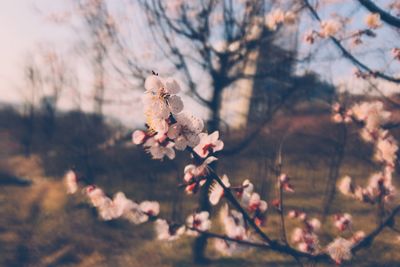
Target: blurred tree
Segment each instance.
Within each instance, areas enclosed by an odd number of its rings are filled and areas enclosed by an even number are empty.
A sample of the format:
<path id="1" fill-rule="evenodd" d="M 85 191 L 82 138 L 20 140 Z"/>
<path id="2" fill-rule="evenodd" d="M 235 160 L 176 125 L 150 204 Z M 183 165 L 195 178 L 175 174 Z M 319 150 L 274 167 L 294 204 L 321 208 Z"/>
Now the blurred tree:
<path id="1" fill-rule="evenodd" d="M 41 73 L 38 67 L 35 63 L 32 57 L 29 57 L 24 68 L 25 83 L 23 91 L 23 98 L 21 122 L 22 129 L 20 132 L 20 141 L 23 147 L 25 157 L 30 157 L 32 150 L 33 140 L 35 129 L 35 116 L 38 99 L 41 92 L 42 86 L 42 78 Z"/>
<path id="2" fill-rule="evenodd" d="M 273 1 L 259 0 L 248 0 L 240 1 L 226 0 L 184 1 L 139 0 L 141 5 L 147 17 L 149 26 L 152 32 L 154 41 L 172 64 L 175 70 L 183 74 L 183 78 L 195 99 L 209 110 L 208 131 L 212 132 L 221 129 L 221 110 L 223 103 L 223 95 L 225 91 L 229 92 L 239 81 L 250 80 L 266 75 L 261 71 L 254 72 L 254 66 L 257 62 L 258 51 L 268 49 L 267 44 L 271 44 L 273 40 L 273 35 L 265 25 L 265 12 L 273 7 Z M 195 242 L 193 250 L 195 262 L 205 262 L 206 236 L 200 236 Z M 210 210 L 210 205 L 208 201 L 208 188 L 207 183 L 201 190 L 199 206 L 199 210 Z M 234 149 L 235 153 L 247 145 L 265 124 L 268 120 L 263 120 L 257 129 L 242 140 L 239 148 Z M 248 85 L 245 86 L 238 90 L 249 90 Z M 228 149 L 226 153 L 233 152 Z M 291 72 L 290 67 L 287 72 Z"/>

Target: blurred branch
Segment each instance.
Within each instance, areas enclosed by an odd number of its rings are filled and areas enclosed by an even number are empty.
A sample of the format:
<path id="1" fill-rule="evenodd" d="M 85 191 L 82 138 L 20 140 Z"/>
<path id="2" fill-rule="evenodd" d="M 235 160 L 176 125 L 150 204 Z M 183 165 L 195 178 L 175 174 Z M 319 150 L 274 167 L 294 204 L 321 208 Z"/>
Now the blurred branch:
<path id="1" fill-rule="evenodd" d="M 388 24 L 395 27 L 400 28 L 400 19 L 392 15 L 379 7 L 369 0 L 358 0 L 359 3 L 371 12 L 374 13 L 378 13 L 383 21 L 384 21 Z"/>
<path id="2" fill-rule="evenodd" d="M 396 78 L 392 76 L 390 76 L 382 72 L 376 71 L 375 71 L 370 68 L 365 64 L 360 61 L 354 56 L 344 47 L 338 39 L 332 36 L 329 37 L 329 38 L 337 48 L 341 51 L 343 56 L 353 63 L 353 64 L 370 73 L 385 80 L 395 83 L 400 84 L 400 78 Z M 313 7 L 308 0 L 303 0 L 305 4 L 305 5 L 309 10 L 314 18 L 318 21 L 320 22 L 322 21 L 319 15 L 315 9 Z"/>
<path id="3" fill-rule="evenodd" d="M 369 247 L 377 236 L 387 227 L 391 227 L 392 224 L 394 224 L 394 220 L 396 215 L 400 212 L 400 204 L 399 206 L 395 207 L 389 215 L 380 225 L 357 244 L 357 245 L 352 248 L 352 252 L 354 253 L 362 249 L 362 248 Z"/>

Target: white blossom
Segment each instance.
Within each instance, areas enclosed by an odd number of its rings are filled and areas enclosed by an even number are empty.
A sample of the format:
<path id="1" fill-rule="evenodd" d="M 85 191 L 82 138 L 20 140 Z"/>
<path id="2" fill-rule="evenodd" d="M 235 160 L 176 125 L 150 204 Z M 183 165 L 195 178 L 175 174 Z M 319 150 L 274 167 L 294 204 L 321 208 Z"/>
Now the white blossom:
<path id="1" fill-rule="evenodd" d="M 70 194 L 75 194 L 78 189 L 78 179 L 76 173 L 73 171 L 71 170 L 67 172 L 64 177 L 64 181 L 67 189 L 67 193 Z"/>
<path id="2" fill-rule="evenodd" d="M 344 260 L 350 260 L 352 256 L 351 249 L 353 245 L 353 243 L 352 242 L 340 237 L 338 237 L 332 242 L 327 246 L 326 250 L 329 255 L 337 264 L 342 264 L 340 263 Z"/>
<path id="3" fill-rule="evenodd" d="M 366 14 L 365 21 L 364 19 L 366 25 L 370 28 L 373 29 L 375 29 L 381 26 L 381 21 L 380 14 L 378 13 L 371 13 L 367 15 Z"/>
<path id="4" fill-rule="evenodd" d="M 186 221 L 187 225 L 188 228 L 193 228 L 200 231 L 208 231 L 211 226 L 211 222 L 209 219 L 209 213 L 206 211 L 202 211 L 202 212 L 189 215 Z M 198 235 L 198 232 L 194 230 L 190 229 L 188 229 L 187 232 L 188 235 L 194 235 L 194 236 Z"/>
<path id="5" fill-rule="evenodd" d="M 364 239 L 366 235 L 364 231 L 358 231 L 354 233 L 351 239 L 354 244 L 358 243 L 359 242 L 363 239 Z"/>
<path id="6" fill-rule="evenodd" d="M 349 176 L 345 176 L 340 180 L 338 184 L 338 188 L 341 193 L 346 196 L 348 196 L 353 194 L 352 185 L 352 178 Z"/>
<path id="7" fill-rule="evenodd" d="M 153 159 L 162 159 L 166 156 L 170 159 L 174 159 L 175 157 L 174 143 L 169 141 L 163 142 L 161 143 L 158 141 L 153 137 L 151 137 L 143 145 L 150 154 L 152 155 Z"/>
<path id="8" fill-rule="evenodd" d="M 266 21 L 266 26 L 271 30 L 276 30 L 278 24 L 283 22 L 285 18 L 285 16 L 284 12 L 280 9 L 274 9 L 268 14 L 267 14 L 265 19 Z"/>
<path id="9" fill-rule="evenodd" d="M 301 242 L 301 241 L 303 237 L 303 230 L 301 228 L 297 227 L 293 230 L 291 237 L 291 239 L 293 243 L 297 243 Z"/>
<path id="10" fill-rule="evenodd" d="M 185 181 L 187 185 L 185 189 L 186 192 L 190 194 L 195 192 L 198 188 L 198 187 L 203 185 L 205 183 L 205 179 L 202 179 L 207 175 L 208 171 L 207 169 L 209 164 L 217 160 L 217 158 L 211 156 L 204 160 L 200 165 L 190 164 L 184 167 L 184 181 Z"/>
<path id="11" fill-rule="evenodd" d="M 147 78 L 145 82 L 145 86 L 146 92 L 143 97 L 143 101 L 145 108 L 146 122 L 150 129 L 156 132 L 159 137 L 167 133 L 168 129 L 168 124 L 166 120 L 169 118 L 170 114 L 176 114 L 180 113 L 183 109 L 183 103 L 180 97 L 176 95 L 180 90 L 179 84 L 173 79 L 169 78 L 164 81 L 159 76 L 152 75 Z"/>
<path id="12" fill-rule="evenodd" d="M 335 20 L 331 19 L 330 20 L 322 21 L 321 24 L 321 28 L 320 35 L 325 38 L 332 36 L 333 36 L 340 30 L 341 26 L 339 22 Z"/>
<path id="13" fill-rule="evenodd" d="M 139 204 L 141 210 L 150 216 L 156 216 L 159 214 L 160 208 L 159 203 L 155 201 L 144 201 Z"/>
<path id="14" fill-rule="evenodd" d="M 163 219 L 157 219 L 155 222 L 155 229 L 157 234 L 157 238 L 160 240 L 172 241 L 177 239 L 182 235 L 183 235 L 185 231 L 185 227 L 183 226 L 173 225 L 169 225 L 167 221 Z"/>
<path id="15" fill-rule="evenodd" d="M 268 206 L 267 202 L 261 199 L 258 193 L 253 193 L 250 198 L 248 206 L 248 209 L 251 211 L 255 211 L 264 212 L 267 210 Z"/>
<path id="16" fill-rule="evenodd" d="M 137 130 L 133 132 L 132 137 L 132 142 L 137 145 L 142 144 L 143 144 L 146 138 L 146 133 L 144 131 L 140 130 Z"/>
<path id="17" fill-rule="evenodd" d="M 219 202 L 224 193 L 224 189 L 223 188 L 218 182 L 214 181 L 213 185 L 211 187 L 209 195 L 209 200 L 212 205 L 217 205 Z M 229 179 L 227 175 L 225 174 L 224 174 L 221 179 L 222 183 L 227 187 L 230 187 Z"/>
<path id="18" fill-rule="evenodd" d="M 379 138 L 376 143 L 376 148 L 375 159 L 381 162 L 383 162 L 392 166 L 394 166 L 397 155 L 398 147 L 397 143 L 394 139 L 393 137 L 389 136 L 390 137 L 383 138 Z"/>
<path id="19" fill-rule="evenodd" d="M 247 179 L 242 183 L 242 187 L 241 190 L 237 193 L 242 205 L 246 207 L 250 206 L 249 205 L 250 199 L 252 195 L 254 189 L 254 185 Z"/>
<path id="20" fill-rule="evenodd" d="M 116 216 L 119 217 L 123 217 L 127 219 L 128 219 L 132 216 L 131 212 L 137 212 L 138 208 L 138 204 L 127 198 L 123 192 L 117 192 L 114 196 L 113 201 L 116 211 Z"/>
<path id="21" fill-rule="evenodd" d="M 200 139 L 200 143 L 194 148 L 194 150 L 200 157 L 205 158 L 210 154 L 208 153 L 214 153 L 223 149 L 224 145 L 224 144 L 221 140 L 217 140 L 219 139 L 219 133 L 220 132 L 216 131 L 209 135 L 206 133 L 200 133 L 199 135 Z"/>
<path id="22" fill-rule="evenodd" d="M 317 232 L 320 231 L 321 227 L 321 221 L 316 218 L 314 218 L 308 221 L 307 222 L 309 226 L 310 226 L 313 232 Z"/>
<path id="23" fill-rule="evenodd" d="M 104 194 L 103 190 L 94 186 L 88 186 L 86 189 L 86 193 L 91 203 L 94 207 L 101 207 L 106 202 L 108 197 Z"/>
<path id="24" fill-rule="evenodd" d="M 181 113 L 174 116 L 176 123 L 170 126 L 167 135 L 169 138 L 174 140 L 175 144 L 175 148 L 178 150 L 184 150 L 187 146 L 194 147 L 199 144 L 200 140 L 199 134 L 200 134 L 204 127 L 204 124 L 202 120 L 191 115 L 185 113 Z"/>
<path id="25" fill-rule="evenodd" d="M 334 216 L 334 223 L 335 227 L 339 229 L 341 231 L 343 231 L 349 228 L 351 224 L 352 220 L 352 216 L 350 214 L 346 213 L 342 214 L 338 214 Z"/>
<path id="26" fill-rule="evenodd" d="M 356 119 L 365 122 L 365 130 L 367 131 L 362 134 L 363 138 L 367 141 L 373 140 L 375 136 L 370 136 L 376 133 L 379 129 L 381 125 L 382 125 L 388 121 L 391 115 L 391 113 L 383 109 L 383 103 L 379 101 L 373 102 L 365 102 L 361 104 L 357 104 L 352 107 L 352 111 Z"/>

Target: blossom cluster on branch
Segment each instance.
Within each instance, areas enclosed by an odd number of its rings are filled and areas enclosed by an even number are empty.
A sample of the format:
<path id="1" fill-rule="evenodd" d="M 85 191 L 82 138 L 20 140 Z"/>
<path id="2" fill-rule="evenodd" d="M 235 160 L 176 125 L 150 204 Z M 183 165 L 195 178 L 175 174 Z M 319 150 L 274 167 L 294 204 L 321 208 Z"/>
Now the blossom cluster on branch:
<path id="1" fill-rule="evenodd" d="M 381 171 L 373 174 L 370 176 L 368 184 L 364 187 L 355 184 L 350 176 L 343 177 L 339 182 L 338 187 L 341 193 L 345 195 L 361 201 L 373 204 L 378 202 L 389 203 L 393 202 L 397 196 L 396 189 L 392 183 L 392 176 L 395 169 L 395 164 L 397 160 L 398 144 L 388 130 L 384 129 L 384 125 L 390 122 L 391 113 L 384 110 L 383 103 L 379 102 L 368 102 L 354 105 L 350 109 L 346 110 L 341 108 L 336 104 L 334 110 L 334 121 L 348 123 L 355 122 L 361 127 L 360 134 L 361 138 L 366 142 L 373 144 L 374 148 L 374 160 L 381 165 Z M 344 117 L 344 120 L 339 120 L 338 117 Z"/>
<path id="2" fill-rule="evenodd" d="M 159 217 L 160 208 L 158 202 L 146 201 L 137 204 L 128 198 L 120 191 L 111 199 L 101 189 L 93 185 L 86 186 L 83 191 L 89 201 L 97 210 L 100 217 L 105 220 L 124 218 L 136 224 L 155 220 L 155 231 L 159 240 L 173 241 L 184 235 L 195 236 L 202 234 L 215 238 L 214 248 L 223 255 L 230 256 L 252 247 L 264 247 L 296 258 L 319 259 L 330 258 L 338 264 L 345 260 L 350 260 L 354 251 L 367 240 L 375 237 L 360 231 L 353 231 L 352 217 L 349 213 L 335 214 L 332 218 L 332 224 L 338 231 L 338 235 L 328 244 L 321 244 L 319 236 L 322 228 L 321 221 L 315 217 L 310 218 L 304 211 L 291 210 L 284 214 L 283 193 L 293 193 L 294 189 L 287 174 L 279 171 L 276 184 L 279 190 L 279 196 L 270 205 L 281 217 L 281 229 L 283 240 L 274 240 L 262 231 L 262 227 L 268 227 L 265 219 L 270 206 L 255 190 L 253 183 L 248 179 L 237 185 L 232 184 L 227 175 L 220 176 L 212 169 L 212 163 L 218 160 L 218 152 L 224 148 L 224 143 L 219 138 L 219 132 L 208 133 L 203 132 L 204 124 L 202 120 L 191 115 L 184 110 L 184 103 L 179 96 L 180 86 L 175 79 L 163 79 L 155 74 L 146 79 L 143 101 L 146 120 L 146 130 L 136 130 L 132 135 L 133 143 L 140 145 L 155 159 L 174 158 L 176 151 L 188 151 L 193 162 L 184 168 L 182 186 L 187 195 L 194 195 L 207 181 L 210 185 L 209 200 L 214 207 L 224 200 L 218 218 L 218 222 L 213 222 L 209 212 L 194 210 L 187 217 L 186 222 L 172 222 Z M 350 177 L 343 177 L 338 186 L 340 191 L 345 195 L 373 204 L 378 203 L 382 205 L 394 201 L 397 192 L 392 184 L 392 177 L 397 159 L 398 146 L 392 135 L 384 127 L 390 120 L 390 112 L 385 111 L 382 102 L 356 104 L 348 110 L 336 103 L 333 107 L 333 120 L 338 123 L 355 123 L 360 129 L 360 136 L 367 142 L 374 144 L 375 150 L 374 158 L 382 167 L 382 171 L 371 176 L 368 187 L 356 186 Z M 65 179 L 69 193 L 78 192 L 80 180 L 73 171 L 67 173 Z M 299 225 L 293 230 L 290 241 L 286 240 L 285 218 L 296 220 Z M 218 234 L 210 231 L 214 224 L 220 225 L 224 233 Z"/>

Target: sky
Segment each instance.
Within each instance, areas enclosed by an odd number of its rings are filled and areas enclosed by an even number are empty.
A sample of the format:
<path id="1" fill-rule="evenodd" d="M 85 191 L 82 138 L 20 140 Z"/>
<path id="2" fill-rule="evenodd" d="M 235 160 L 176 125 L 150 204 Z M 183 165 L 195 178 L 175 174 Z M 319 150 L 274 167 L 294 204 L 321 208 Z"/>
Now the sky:
<path id="1" fill-rule="evenodd" d="M 23 65 L 30 51 L 34 50 L 41 43 L 51 42 L 57 45 L 61 44 L 68 33 L 58 31 L 55 26 L 47 22 L 40 14 L 40 9 L 43 5 L 63 1 L 55 1 L 41 0 L 37 1 L 27 0 L 5 0 L 0 2 L 0 36 L 2 36 L 0 44 L 0 77 L 1 81 L 0 86 L 0 101 L 11 102 L 18 102 L 21 98 L 21 77 L 23 73 Z"/>
<path id="2" fill-rule="evenodd" d="M 46 14 L 67 9 L 68 0 L 1 0 L 0 5 L 0 34 L 2 38 L 0 45 L 0 102 L 6 102 L 19 103 L 23 97 L 23 67 L 30 52 L 35 51 L 42 45 L 50 44 L 60 50 L 70 49 L 66 45 L 75 36 L 71 30 L 49 22 L 46 18 Z M 351 65 L 344 59 L 333 60 L 328 57 L 337 55 L 337 49 L 328 44 L 322 50 L 314 62 L 303 66 L 319 73 L 323 77 L 336 85 L 356 92 L 366 85 L 351 76 Z M 131 111 L 132 107 L 121 106 L 105 110 L 111 115 L 121 118 L 128 124 L 132 123 L 139 113 Z M 349 5 L 341 5 L 335 10 L 327 10 L 325 16 L 340 11 L 354 14 L 354 25 L 359 26 L 366 13 L 362 10 L 355 10 Z M 398 39 L 394 38 L 391 31 L 382 30 L 378 33 L 385 44 L 394 45 Z M 373 57 L 360 57 L 367 63 L 376 64 L 375 60 L 385 62 L 378 50 Z M 399 90 L 399 86 L 387 83 L 382 83 L 382 88 L 387 91 Z M 300 48 L 300 55 L 305 54 L 312 48 L 301 43 Z M 366 44 L 372 52 L 374 44 L 373 40 L 366 40 Z M 305 20 L 300 27 L 307 28 L 309 22 Z M 355 53 L 362 52 L 355 49 Z M 132 40 L 135 45 L 137 40 Z M 143 30 L 143 26 L 137 27 Z"/>

